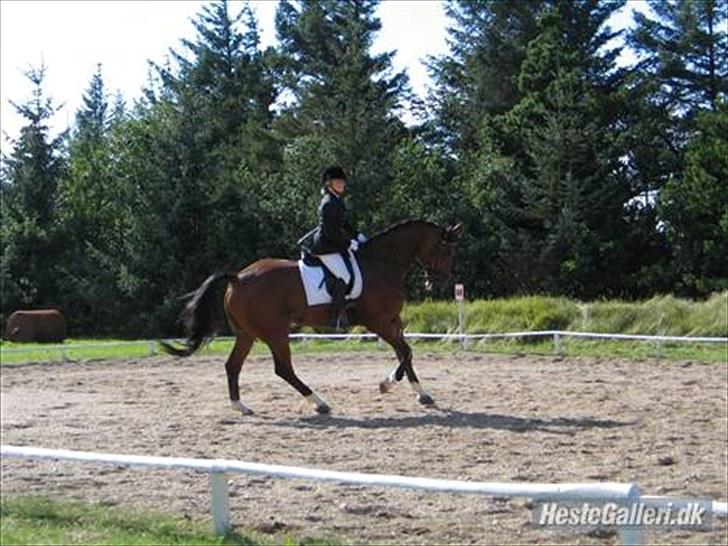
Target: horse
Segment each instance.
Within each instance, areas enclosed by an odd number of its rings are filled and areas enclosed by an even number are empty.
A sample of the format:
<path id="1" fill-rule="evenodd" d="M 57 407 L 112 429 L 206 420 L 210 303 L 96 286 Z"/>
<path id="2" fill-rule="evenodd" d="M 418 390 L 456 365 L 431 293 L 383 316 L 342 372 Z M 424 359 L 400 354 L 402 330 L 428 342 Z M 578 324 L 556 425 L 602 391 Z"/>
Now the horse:
<path id="1" fill-rule="evenodd" d="M 330 324 L 331 305 L 308 306 L 296 261 L 283 259 L 263 258 L 249 265 L 238 273 L 220 272 L 211 275 L 194 291 L 186 295 L 187 302 L 179 318 L 185 326 L 187 337 L 182 348 L 162 342 L 163 351 L 178 357 L 190 356 L 213 338 L 217 330 L 219 313 L 218 286 L 227 282 L 223 300 L 225 316 L 235 336 L 235 343 L 225 365 L 230 399 L 233 409 L 248 416 L 254 411 L 240 401 L 239 378 L 243 364 L 255 340 L 262 340 L 272 352 L 276 374 L 287 382 L 309 402 L 320 415 L 331 412 L 330 406 L 295 374 L 291 359 L 289 333 L 293 325 L 318 327 Z M 359 247 L 357 257 L 363 277 L 363 288 L 360 296 L 346 304 L 350 325 L 362 325 L 393 347 L 399 363 L 380 384 L 380 392 L 385 393 L 406 376 L 421 405 L 431 406 L 435 401 L 421 386 L 412 364 L 412 350 L 405 340 L 403 322 L 400 315 L 405 299 L 405 282 L 415 266 L 422 265 L 428 282 L 444 283 L 451 276 L 455 258 L 455 245 L 464 231 L 461 223 L 445 227 L 423 220 L 406 220 L 374 236 Z"/>

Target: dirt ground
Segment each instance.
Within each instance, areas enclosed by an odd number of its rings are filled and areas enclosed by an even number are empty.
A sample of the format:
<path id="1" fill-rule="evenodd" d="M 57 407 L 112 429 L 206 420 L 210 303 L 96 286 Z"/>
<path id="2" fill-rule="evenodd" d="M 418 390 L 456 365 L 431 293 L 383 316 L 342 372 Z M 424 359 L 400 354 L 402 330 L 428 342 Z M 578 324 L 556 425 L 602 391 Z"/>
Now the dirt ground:
<path id="1" fill-rule="evenodd" d="M 394 356 L 381 352 L 294 356 L 297 371 L 333 408 L 332 416 L 316 416 L 296 392 L 274 375 L 272 360 L 262 357 L 250 358 L 242 372 L 242 397 L 257 413 L 249 418 L 233 414 L 228 403 L 222 356 L 177 360 L 167 357 L 120 361 L 30 365 L 0 368 L 2 444 L 134 454 L 232 459 L 339 470 L 480 481 L 537 482 L 627 481 L 638 483 L 646 494 L 698 497 L 727 500 L 728 378 L 725 364 L 469 354 L 431 354 L 415 348 L 415 365 L 423 385 L 438 402 L 435 408 L 420 407 L 405 380 L 387 395 L 379 392 L 378 383 L 394 365 Z M 349 543 L 446 544 L 617 544 L 617 535 L 603 531 L 545 530 L 531 526 L 529 504 L 525 499 L 504 499 L 229 475 L 233 521 L 239 530 L 252 529 L 277 537 L 336 537 Z M 99 501 L 131 507 L 146 507 L 209 522 L 209 483 L 206 474 L 38 461 L 2 460 L 2 494 L 31 493 Z M 647 534 L 649 543 L 726 544 L 728 535 L 725 519 L 708 532 L 662 531 Z"/>

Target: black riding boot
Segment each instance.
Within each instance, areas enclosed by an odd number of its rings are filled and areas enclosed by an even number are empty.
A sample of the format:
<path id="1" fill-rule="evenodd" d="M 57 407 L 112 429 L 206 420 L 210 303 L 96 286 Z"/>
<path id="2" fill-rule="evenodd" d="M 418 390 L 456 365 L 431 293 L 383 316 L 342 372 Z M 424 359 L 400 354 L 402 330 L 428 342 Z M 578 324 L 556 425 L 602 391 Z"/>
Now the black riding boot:
<path id="1" fill-rule="evenodd" d="M 346 311 L 346 303 L 345 299 L 346 283 L 337 278 L 333 284 L 332 295 L 332 321 L 331 326 L 336 329 L 346 330 L 349 326 Z"/>

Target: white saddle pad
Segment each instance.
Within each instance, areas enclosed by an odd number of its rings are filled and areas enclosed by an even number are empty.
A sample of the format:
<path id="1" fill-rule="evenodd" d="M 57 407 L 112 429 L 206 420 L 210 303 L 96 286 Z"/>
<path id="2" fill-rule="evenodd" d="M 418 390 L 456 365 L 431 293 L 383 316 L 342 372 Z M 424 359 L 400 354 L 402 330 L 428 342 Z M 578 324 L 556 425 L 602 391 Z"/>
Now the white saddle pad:
<path id="1" fill-rule="evenodd" d="M 310 306 L 328 304 L 333 300 L 325 287 L 323 270 L 321 267 L 311 266 L 304 264 L 303 260 L 298 260 L 298 266 L 308 305 Z M 346 296 L 346 300 L 352 300 L 357 298 L 361 295 L 363 287 L 363 281 L 361 272 L 358 264 L 352 252 L 349 250 L 349 254 L 354 272 L 354 284 L 351 293 Z"/>

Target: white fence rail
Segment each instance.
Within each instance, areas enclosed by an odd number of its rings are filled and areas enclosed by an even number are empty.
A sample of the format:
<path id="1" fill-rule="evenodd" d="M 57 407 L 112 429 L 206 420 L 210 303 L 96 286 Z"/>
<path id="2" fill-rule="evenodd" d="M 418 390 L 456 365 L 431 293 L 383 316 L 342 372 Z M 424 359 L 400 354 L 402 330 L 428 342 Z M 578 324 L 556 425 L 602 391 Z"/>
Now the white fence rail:
<path id="1" fill-rule="evenodd" d="M 448 340 L 459 341 L 463 348 L 467 348 L 469 342 L 502 339 L 538 337 L 552 337 L 555 353 L 563 354 L 562 340 L 566 338 L 647 341 L 659 344 L 668 343 L 683 343 L 728 344 L 728 337 L 656 336 L 650 335 L 582 332 L 555 330 L 533 331 L 481 334 L 453 333 L 405 333 L 405 337 L 411 339 Z M 69 351 L 136 346 L 148 348 L 148 355 L 153 356 L 158 353 L 158 340 L 142 340 L 137 341 L 91 344 L 64 344 L 27 348 L 22 347 L 3 349 L 0 354 L 4 355 L 19 354 L 45 353 L 58 351 L 63 360 L 68 360 Z M 373 333 L 318 334 L 314 333 L 295 333 L 290 335 L 291 339 L 304 341 L 317 339 L 362 340 L 368 339 L 375 340 L 380 339 Z M 218 337 L 219 341 L 233 341 L 234 337 Z M 184 341 L 180 339 L 168 339 L 164 341 Z"/>
<path id="2" fill-rule="evenodd" d="M 95 464 L 109 464 L 138 467 L 149 467 L 204 472 L 210 474 L 211 500 L 211 510 L 215 531 L 223 535 L 231 529 L 229 502 L 226 473 L 240 473 L 275 477 L 333 482 L 339 484 L 358 484 L 383 487 L 404 488 L 436 492 L 464 493 L 503 497 L 517 497 L 533 499 L 547 498 L 551 500 L 565 499 L 598 500 L 614 499 L 633 502 L 644 500 L 653 505 L 662 505 L 668 501 L 667 497 L 642 496 L 636 484 L 611 482 L 599 483 L 517 483 L 475 482 L 322 470 L 298 467 L 265 464 L 222 459 L 201 459 L 112 454 L 15 446 L 0 446 L 0 458 L 46 459 L 72 461 Z M 619 528 L 621 544 L 643 544 L 644 535 L 641 529 Z M 727 503 L 713 502 L 713 514 L 726 516 L 728 509 Z"/>

